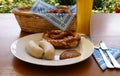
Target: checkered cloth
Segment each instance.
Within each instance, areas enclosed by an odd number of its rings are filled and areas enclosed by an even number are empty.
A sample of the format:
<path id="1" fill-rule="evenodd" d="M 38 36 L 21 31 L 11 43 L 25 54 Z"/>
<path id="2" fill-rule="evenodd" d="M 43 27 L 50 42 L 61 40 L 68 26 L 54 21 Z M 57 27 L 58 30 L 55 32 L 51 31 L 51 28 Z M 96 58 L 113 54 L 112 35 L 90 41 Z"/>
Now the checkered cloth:
<path id="1" fill-rule="evenodd" d="M 107 69 L 107 67 L 100 53 L 97 49 L 94 49 L 93 55 L 96 61 L 100 67 L 103 71 Z M 120 55 L 120 50 L 118 49 L 113 48 L 109 48 L 110 52 L 113 56 L 116 60 Z M 104 50 L 103 52 L 106 56 L 108 59 L 109 60 L 110 60 L 106 52 Z"/>
<path id="2" fill-rule="evenodd" d="M 36 1 L 33 5 L 30 11 L 35 14 L 45 19 L 52 24 L 53 24 L 53 26 L 57 27 L 59 29 L 64 31 L 65 30 L 68 28 L 73 19 L 76 15 L 76 5 L 71 6 L 70 10 L 72 11 L 72 14 L 51 14 L 46 11 L 53 9 L 57 9 L 57 8 L 41 0 L 36 0 Z"/>

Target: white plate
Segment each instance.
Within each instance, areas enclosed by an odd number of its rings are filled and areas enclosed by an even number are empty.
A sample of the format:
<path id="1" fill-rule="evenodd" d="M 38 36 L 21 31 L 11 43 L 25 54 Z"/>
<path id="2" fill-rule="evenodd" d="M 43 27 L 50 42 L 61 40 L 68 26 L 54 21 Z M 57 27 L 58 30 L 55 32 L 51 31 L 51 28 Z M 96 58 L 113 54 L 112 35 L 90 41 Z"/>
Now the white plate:
<path id="1" fill-rule="evenodd" d="M 11 51 L 13 55 L 19 59 L 29 63 L 40 65 L 51 66 L 59 66 L 68 65 L 80 62 L 86 59 L 92 55 L 93 51 L 94 48 L 92 43 L 90 41 L 83 37 L 81 37 L 81 40 L 79 46 L 74 49 L 76 49 L 82 54 L 78 57 L 68 59 L 60 60 L 59 61 L 59 56 L 65 49 L 62 50 L 56 49 L 56 51 L 55 55 L 54 60 L 50 60 L 40 59 L 35 58 L 31 56 L 27 53 L 26 46 L 28 42 L 29 41 L 31 40 L 38 41 L 42 39 L 42 33 L 36 33 L 38 34 L 34 34 L 23 37 L 19 39 L 14 42 L 13 43 L 11 46 Z"/>

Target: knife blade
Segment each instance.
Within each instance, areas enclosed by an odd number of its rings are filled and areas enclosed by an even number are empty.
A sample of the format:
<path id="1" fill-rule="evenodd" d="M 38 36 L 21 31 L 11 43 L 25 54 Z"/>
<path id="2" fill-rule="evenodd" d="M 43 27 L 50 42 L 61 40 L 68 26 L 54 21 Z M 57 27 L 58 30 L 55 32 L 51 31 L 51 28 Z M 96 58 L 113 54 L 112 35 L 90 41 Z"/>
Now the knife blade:
<path id="1" fill-rule="evenodd" d="M 100 44 L 99 44 L 102 50 L 107 52 L 108 55 L 111 61 L 115 68 L 120 68 L 120 65 L 110 52 L 104 41 L 100 41 Z"/>

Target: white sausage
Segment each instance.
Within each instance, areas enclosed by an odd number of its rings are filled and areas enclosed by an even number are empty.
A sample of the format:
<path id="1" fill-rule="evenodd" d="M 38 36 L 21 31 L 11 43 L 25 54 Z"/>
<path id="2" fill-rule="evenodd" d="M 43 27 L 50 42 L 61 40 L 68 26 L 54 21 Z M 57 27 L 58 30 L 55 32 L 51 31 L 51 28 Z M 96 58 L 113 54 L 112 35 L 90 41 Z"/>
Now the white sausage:
<path id="1" fill-rule="evenodd" d="M 44 50 L 44 56 L 45 58 L 50 60 L 54 59 L 55 51 L 55 49 L 52 44 L 45 40 L 41 40 L 40 42 L 39 40 L 39 46 L 43 48 Z"/>
<path id="2" fill-rule="evenodd" d="M 40 46 L 33 41 L 31 39 L 28 43 L 27 48 L 28 53 L 34 57 L 38 58 L 42 58 L 43 52 L 44 54 L 44 50 L 40 47 L 38 47 Z"/>

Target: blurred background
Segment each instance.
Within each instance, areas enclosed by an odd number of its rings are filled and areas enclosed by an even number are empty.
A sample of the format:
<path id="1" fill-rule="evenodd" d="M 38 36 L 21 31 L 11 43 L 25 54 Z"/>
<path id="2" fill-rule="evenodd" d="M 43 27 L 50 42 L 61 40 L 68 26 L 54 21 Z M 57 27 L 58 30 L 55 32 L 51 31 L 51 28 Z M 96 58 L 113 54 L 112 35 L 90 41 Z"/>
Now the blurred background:
<path id="1" fill-rule="evenodd" d="M 92 13 L 120 13 L 120 0 L 94 0 L 93 6 Z M 13 8 L 15 7 L 19 7 L 32 6 L 32 4 L 36 1 L 34 0 L 0 0 L 0 13 L 11 13 Z M 76 2 L 76 0 L 43 0 L 46 2 L 55 6 L 60 5 L 74 5 Z"/>

